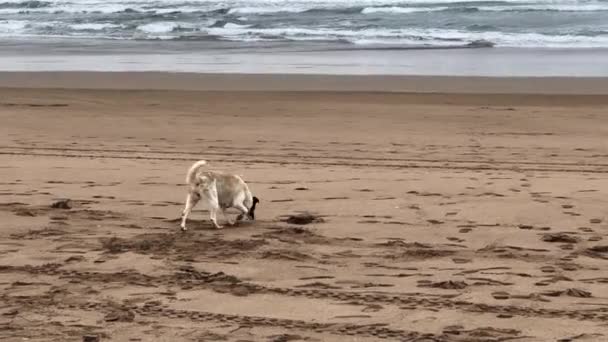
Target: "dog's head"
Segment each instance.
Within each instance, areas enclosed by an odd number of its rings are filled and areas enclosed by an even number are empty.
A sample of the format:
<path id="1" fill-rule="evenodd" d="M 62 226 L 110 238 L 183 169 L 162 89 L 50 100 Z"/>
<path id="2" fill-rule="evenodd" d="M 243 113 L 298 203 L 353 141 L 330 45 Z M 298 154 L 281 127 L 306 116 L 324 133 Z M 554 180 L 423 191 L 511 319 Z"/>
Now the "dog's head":
<path id="1" fill-rule="evenodd" d="M 255 211 L 256 205 L 260 202 L 258 198 L 254 196 L 253 198 L 253 202 L 251 207 L 248 213 L 249 218 L 252 220 L 256 219 L 255 218 Z"/>

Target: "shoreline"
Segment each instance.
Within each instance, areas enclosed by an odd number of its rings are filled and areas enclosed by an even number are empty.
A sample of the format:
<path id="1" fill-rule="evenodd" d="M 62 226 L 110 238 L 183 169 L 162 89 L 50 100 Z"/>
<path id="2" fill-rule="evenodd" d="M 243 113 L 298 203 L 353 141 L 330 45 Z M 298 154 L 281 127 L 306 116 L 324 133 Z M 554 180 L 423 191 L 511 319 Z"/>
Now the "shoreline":
<path id="1" fill-rule="evenodd" d="M 608 77 L 493 77 L 459 76 L 369 75 L 276 74 L 200 73 L 158 72 L 147 71 L 143 72 L 130 71 L 120 72 L 74 71 L 49 71 L 13 72 L 1 71 L 0 76 L 0 88 L 68 89 L 143 90 L 219 91 L 309 92 L 352 92 L 385 93 L 440 94 L 485 94 L 556 95 L 608 95 Z"/>

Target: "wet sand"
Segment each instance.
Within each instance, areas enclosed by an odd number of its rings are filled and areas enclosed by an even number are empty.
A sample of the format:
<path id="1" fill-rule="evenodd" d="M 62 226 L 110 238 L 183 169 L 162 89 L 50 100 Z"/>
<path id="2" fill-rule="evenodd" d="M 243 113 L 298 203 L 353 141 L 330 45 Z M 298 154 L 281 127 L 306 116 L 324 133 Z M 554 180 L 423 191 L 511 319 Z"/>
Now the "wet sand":
<path id="1" fill-rule="evenodd" d="M 600 341 L 608 338 L 608 115 L 608 98 L 561 83 L 562 94 L 519 94 L 494 83 L 496 95 L 483 91 L 374 92 L 336 87 L 322 91 L 298 91 L 299 77 L 283 76 L 283 91 L 241 91 L 242 83 L 220 91 L 182 90 L 90 89 L 104 81 L 71 79 L 65 74 L 57 87 L 73 89 L 0 88 L 0 309 L 0 340 L 10 341 L 82 341 L 83 335 L 99 335 L 102 341 L 530 341 Z M 179 232 L 178 221 L 186 190 L 183 181 L 187 168 L 197 159 L 207 159 L 211 168 L 240 173 L 261 200 L 256 221 L 218 230 L 212 229 L 205 211 L 195 209 L 188 233 Z M 320 220 L 306 225 L 286 223 L 285 217 L 303 212 L 315 214 Z M 58 198 L 71 198 L 71 210 L 50 207 Z M 140 88 L 163 88 L 163 84 L 149 81 Z M 200 79 L 196 89 L 214 88 Z"/>
<path id="2" fill-rule="evenodd" d="M 12 40 L 0 41 L 0 71 L 62 72 L 66 71 L 129 72 L 159 72 L 240 74 L 357 75 L 413 75 L 511 77 L 608 77 L 608 48 L 510 48 L 506 47 L 486 48 L 441 49 L 418 47 L 413 49 L 401 46 L 357 46 L 324 42 L 315 43 L 298 41 L 293 43 L 277 42 L 271 43 L 215 42 L 207 41 L 203 44 L 190 41 L 139 41 L 104 39 L 90 40 L 76 39 Z"/>

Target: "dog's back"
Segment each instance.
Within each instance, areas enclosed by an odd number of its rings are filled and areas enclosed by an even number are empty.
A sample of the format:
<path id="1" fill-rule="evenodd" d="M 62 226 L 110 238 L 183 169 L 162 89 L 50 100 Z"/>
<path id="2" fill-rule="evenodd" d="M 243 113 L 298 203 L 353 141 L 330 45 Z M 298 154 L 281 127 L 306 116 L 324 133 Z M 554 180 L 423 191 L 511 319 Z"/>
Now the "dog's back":
<path id="1" fill-rule="evenodd" d="M 217 192 L 219 205 L 224 208 L 231 207 L 235 202 L 245 202 L 244 204 L 249 208 L 252 203 L 251 194 L 247 185 L 240 176 L 217 171 L 205 171 L 198 174 L 202 177 L 206 177 L 215 181 Z"/>

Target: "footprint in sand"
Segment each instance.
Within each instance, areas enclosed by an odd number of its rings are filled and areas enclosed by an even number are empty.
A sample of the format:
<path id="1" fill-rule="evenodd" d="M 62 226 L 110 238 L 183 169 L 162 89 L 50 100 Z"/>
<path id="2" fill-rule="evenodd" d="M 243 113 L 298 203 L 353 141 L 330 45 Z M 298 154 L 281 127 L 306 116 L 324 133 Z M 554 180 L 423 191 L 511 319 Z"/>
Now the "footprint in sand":
<path id="1" fill-rule="evenodd" d="M 580 269 L 580 267 L 574 264 L 563 264 L 559 266 L 562 270 L 567 271 L 575 271 L 579 269 Z"/>
<path id="2" fill-rule="evenodd" d="M 430 219 L 426 221 L 434 225 L 439 225 L 445 223 L 442 221 L 433 219 Z"/>
<path id="3" fill-rule="evenodd" d="M 311 280 L 328 279 L 333 279 L 336 277 L 330 276 L 311 276 L 309 277 L 302 277 L 297 279 L 302 280 Z"/>
<path id="4" fill-rule="evenodd" d="M 470 259 L 457 258 L 453 258 L 452 261 L 457 264 L 460 264 L 469 263 L 473 261 Z"/>
<path id="5" fill-rule="evenodd" d="M 539 282 L 538 282 L 533 285 L 538 286 L 546 286 L 550 285 L 549 283 L 545 282 L 541 282 L 543 281 Z"/>
<path id="6" fill-rule="evenodd" d="M 388 196 L 386 197 L 378 197 L 372 199 L 374 200 L 392 200 L 397 198 L 389 196 Z"/>
<path id="7" fill-rule="evenodd" d="M 556 272 L 556 269 L 552 266 L 544 266 L 540 268 L 541 271 L 545 273 L 552 273 Z"/>
<path id="8" fill-rule="evenodd" d="M 502 291 L 497 291 L 499 292 L 493 292 L 492 294 L 493 298 L 497 299 L 498 300 L 506 300 L 510 298 L 510 294 L 506 292 Z"/>
<path id="9" fill-rule="evenodd" d="M 310 288 L 329 289 L 342 289 L 342 287 L 336 286 L 331 285 L 326 283 L 320 282 L 312 282 L 314 283 L 310 283 L 294 286 L 297 288 Z"/>
<path id="10" fill-rule="evenodd" d="M 405 222 L 397 221 L 385 221 L 387 222 L 382 222 L 383 224 L 392 225 L 412 225 L 410 224 Z"/>

